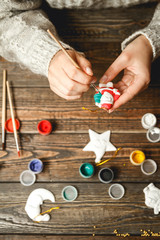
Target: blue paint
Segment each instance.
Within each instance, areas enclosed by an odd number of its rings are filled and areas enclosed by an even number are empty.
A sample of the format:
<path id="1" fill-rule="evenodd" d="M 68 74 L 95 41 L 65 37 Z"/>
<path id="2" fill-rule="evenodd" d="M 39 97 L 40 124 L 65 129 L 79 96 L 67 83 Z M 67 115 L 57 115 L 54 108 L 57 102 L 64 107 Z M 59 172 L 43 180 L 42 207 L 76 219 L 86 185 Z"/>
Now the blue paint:
<path id="1" fill-rule="evenodd" d="M 29 164 L 29 168 L 32 172 L 36 173 L 40 173 L 41 172 L 43 168 L 43 164 L 41 160 L 37 159 L 32 159 L 34 160 L 31 160 Z"/>
<path id="2" fill-rule="evenodd" d="M 94 95 L 94 99 L 96 103 L 100 103 L 100 100 L 102 96 L 102 94 L 100 92 Z"/>

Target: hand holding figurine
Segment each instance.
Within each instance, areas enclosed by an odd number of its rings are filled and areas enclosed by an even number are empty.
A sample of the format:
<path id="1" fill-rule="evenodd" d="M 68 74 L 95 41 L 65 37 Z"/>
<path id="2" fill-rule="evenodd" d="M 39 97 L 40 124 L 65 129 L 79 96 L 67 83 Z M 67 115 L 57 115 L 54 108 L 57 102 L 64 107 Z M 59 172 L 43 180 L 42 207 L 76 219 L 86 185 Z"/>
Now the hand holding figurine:
<path id="1" fill-rule="evenodd" d="M 138 37 L 127 46 L 119 56 L 108 69 L 100 80 L 101 83 L 107 83 L 111 81 L 123 70 L 124 70 L 124 74 L 122 79 L 117 84 L 113 85 L 120 91 L 121 95 L 118 100 L 114 103 L 112 108 L 109 111 L 110 113 L 133 98 L 136 95 L 143 90 L 147 88 L 150 81 L 150 72 L 152 57 L 152 49 L 150 44 L 146 37 L 142 35 Z"/>
<path id="2" fill-rule="evenodd" d="M 80 54 L 73 50 L 68 50 L 68 52 L 71 58 L 77 63 L 80 68 L 80 69 L 76 68 L 73 64 L 63 52 L 61 49 L 53 58 L 50 63 L 49 70 L 48 78 L 49 80 L 51 90 L 61 97 L 66 99 L 69 100 L 79 99 L 82 95 L 85 92 L 89 90 L 90 84 L 96 82 L 96 78 L 93 75 L 91 64 L 87 59 Z"/>

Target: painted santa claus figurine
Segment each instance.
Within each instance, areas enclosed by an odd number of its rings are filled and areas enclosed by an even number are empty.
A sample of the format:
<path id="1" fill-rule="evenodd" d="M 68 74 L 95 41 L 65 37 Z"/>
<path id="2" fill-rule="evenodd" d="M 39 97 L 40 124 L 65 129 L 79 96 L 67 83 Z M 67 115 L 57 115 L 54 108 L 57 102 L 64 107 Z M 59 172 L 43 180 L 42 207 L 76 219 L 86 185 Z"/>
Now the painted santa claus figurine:
<path id="1" fill-rule="evenodd" d="M 107 110 L 111 109 L 115 101 L 117 101 L 120 96 L 120 94 L 119 90 L 113 87 L 113 83 L 111 82 L 109 82 L 105 84 L 100 83 L 99 86 L 99 93 L 98 90 L 94 96 L 95 104 L 95 105 L 99 107 L 100 108 L 102 108 Z"/>

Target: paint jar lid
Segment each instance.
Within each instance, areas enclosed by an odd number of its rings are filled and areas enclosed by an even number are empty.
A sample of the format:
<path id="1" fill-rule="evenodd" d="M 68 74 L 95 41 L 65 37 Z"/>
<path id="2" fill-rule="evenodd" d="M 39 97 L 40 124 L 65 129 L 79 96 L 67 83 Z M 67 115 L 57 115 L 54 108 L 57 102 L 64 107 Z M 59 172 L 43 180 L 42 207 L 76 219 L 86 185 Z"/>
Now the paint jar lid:
<path id="1" fill-rule="evenodd" d="M 139 150 L 137 150 L 133 151 L 130 155 L 130 160 L 133 165 L 137 165 L 137 166 L 142 164 L 145 159 L 145 155 L 144 152 L 143 152 Z"/>
<path id="2" fill-rule="evenodd" d="M 22 185 L 26 186 L 30 186 L 35 182 L 36 178 L 34 173 L 29 170 L 26 170 L 22 172 L 20 176 L 20 181 Z"/>
<path id="3" fill-rule="evenodd" d="M 81 176 L 85 178 L 89 178 L 93 176 L 94 172 L 94 168 L 92 164 L 90 163 L 84 163 L 80 166 L 79 171 Z"/>
<path id="4" fill-rule="evenodd" d="M 112 184 L 109 188 L 108 192 L 110 197 L 113 199 L 117 200 L 121 199 L 124 195 L 125 191 L 123 186 L 120 184 Z"/>
<path id="5" fill-rule="evenodd" d="M 155 126 L 157 122 L 157 119 L 155 115 L 151 113 L 147 113 L 144 115 L 143 116 L 141 120 L 141 123 L 143 127 L 143 128 L 147 129 L 151 128 Z"/>
<path id="6" fill-rule="evenodd" d="M 114 175 L 113 171 L 109 168 L 103 168 L 99 171 L 98 176 L 99 180 L 104 183 L 109 183 L 113 180 L 114 176 Z"/>
<path id="7" fill-rule="evenodd" d="M 77 198 L 78 194 L 78 192 L 76 188 L 72 186 L 66 186 L 62 191 L 62 196 L 64 200 L 69 202 L 73 201 Z"/>
<path id="8" fill-rule="evenodd" d="M 154 142 L 159 142 L 160 140 L 160 128 L 156 127 L 152 127 L 154 128 L 150 128 L 147 132 L 147 136 L 146 134 L 148 140 L 151 142 L 156 143 Z"/>
<path id="9" fill-rule="evenodd" d="M 34 173 L 34 174 L 38 174 L 38 173 L 42 172 L 43 168 L 43 162 L 39 159 L 33 159 L 29 162 L 28 167 L 28 169 Z"/>
<path id="10" fill-rule="evenodd" d="M 14 130 L 13 129 L 12 118 L 11 118 L 7 120 L 6 120 L 5 124 L 5 128 L 8 132 L 12 132 L 13 134 Z M 15 119 L 16 130 L 17 129 L 18 131 L 20 127 L 20 123 L 18 119 Z"/>
<path id="11" fill-rule="evenodd" d="M 142 163 L 141 167 L 141 171 L 146 175 L 151 175 L 155 173 L 157 169 L 157 165 L 155 161 L 151 159 L 147 159 Z"/>
<path id="12" fill-rule="evenodd" d="M 52 124 L 47 120 L 43 120 L 39 122 L 37 126 L 37 128 L 40 134 L 45 135 L 49 135 L 52 131 Z"/>

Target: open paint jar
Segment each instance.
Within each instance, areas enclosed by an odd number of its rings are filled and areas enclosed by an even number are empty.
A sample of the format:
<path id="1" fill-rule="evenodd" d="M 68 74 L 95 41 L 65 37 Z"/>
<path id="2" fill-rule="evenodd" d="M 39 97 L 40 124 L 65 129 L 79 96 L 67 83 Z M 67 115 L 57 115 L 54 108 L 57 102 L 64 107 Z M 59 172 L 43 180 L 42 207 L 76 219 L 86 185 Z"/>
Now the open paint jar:
<path id="1" fill-rule="evenodd" d="M 77 198 L 78 194 L 78 192 L 76 188 L 72 186 L 66 186 L 62 191 L 62 196 L 64 200 L 69 202 L 73 201 Z"/>
<path id="2" fill-rule="evenodd" d="M 114 175 L 113 171 L 109 168 L 103 168 L 99 171 L 98 175 L 99 179 L 102 183 L 109 183 L 113 180 L 114 176 Z"/>
<path id="3" fill-rule="evenodd" d="M 110 197 L 113 199 L 117 200 L 121 199 L 124 195 L 125 191 L 123 186 L 120 184 L 112 184 L 109 188 L 108 192 Z"/>
<path id="4" fill-rule="evenodd" d="M 151 159 L 147 159 L 142 163 L 141 167 L 141 171 L 146 175 L 151 175 L 155 173 L 157 169 L 157 165 L 155 161 Z"/>
<path id="5" fill-rule="evenodd" d="M 28 165 L 29 170 L 36 174 L 40 173 L 43 169 L 43 164 L 41 160 L 39 159 L 34 159 L 30 161 Z"/>
<path id="6" fill-rule="evenodd" d="M 147 139 L 151 142 L 156 143 L 154 142 L 159 142 L 160 140 L 160 128 L 155 127 L 150 129 L 147 131 Z"/>
<path id="7" fill-rule="evenodd" d="M 137 165 L 137 166 L 142 164 L 145 159 L 145 155 L 142 151 L 138 150 L 133 151 L 130 155 L 130 160 L 133 165 Z"/>
<path id="8" fill-rule="evenodd" d="M 26 170 L 22 172 L 20 176 L 20 181 L 22 185 L 26 186 L 30 186 L 35 182 L 36 178 L 34 173 L 29 170 Z"/>
<path id="9" fill-rule="evenodd" d="M 84 163 L 80 166 L 79 171 L 81 176 L 85 178 L 89 178 L 93 176 L 94 172 L 94 168 L 92 164 L 88 163 Z"/>
<path id="10" fill-rule="evenodd" d="M 142 125 L 144 127 L 142 128 L 149 129 L 155 126 L 157 121 L 157 120 L 154 114 L 150 113 L 147 113 L 142 117 L 141 122 Z"/>

